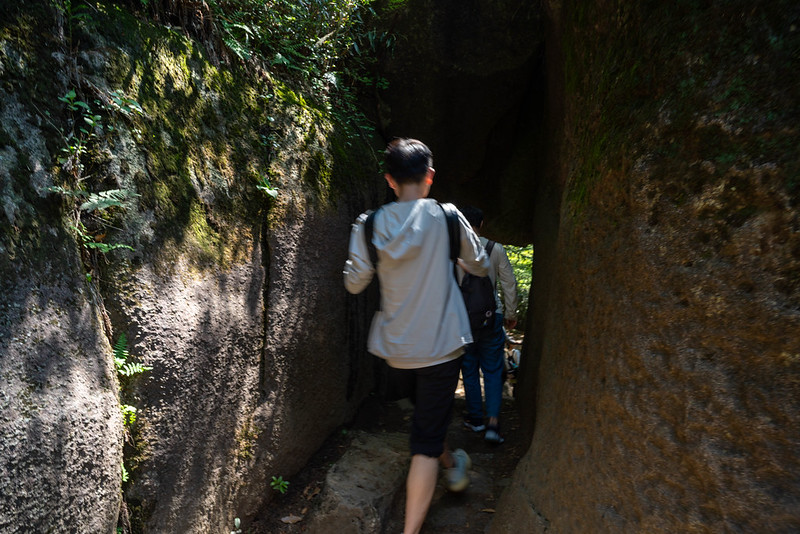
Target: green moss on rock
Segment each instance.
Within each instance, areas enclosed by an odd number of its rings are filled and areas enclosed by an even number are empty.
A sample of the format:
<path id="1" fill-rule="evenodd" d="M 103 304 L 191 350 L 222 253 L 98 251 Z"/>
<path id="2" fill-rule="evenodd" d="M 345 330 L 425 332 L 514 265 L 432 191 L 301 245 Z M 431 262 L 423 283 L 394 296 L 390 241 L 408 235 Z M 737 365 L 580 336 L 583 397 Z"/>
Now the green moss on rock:
<path id="1" fill-rule="evenodd" d="M 797 136 L 787 120 L 796 95 L 790 88 L 800 86 L 797 55 L 791 56 L 790 50 L 800 50 L 800 32 L 791 30 L 780 18 L 791 9 L 790 2 L 777 2 L 769 6 L 735 2 L 713 7 L 704 2 L 684 1 L 638 5 L 619 1 L 608 3 L 573 3 L 565 12 L 566 28 L 564 35 L 566 100 L 575 106 L 574 115 L 586 118 L 568 134 L 580 149 L 581 158 L 568 186 L 570 206 L 579 213 L 599 179 L 611 179 L 647 146 L 661 145 L 649 158 L 652 173 L 666 180 L 691 174 L 690 166 L 704 160 L 713 161 L 720 177 L 730 169 L 770 161 L 787 169 L 787 186 L 792 190 L 798 162 L 787 150 L 786 138 Z M 785 64 L 784 72 L 797 83 L 778 76 L 774 64 Z M 590 30 L 598 19 L 604 21 L 601 31 Z M 728 18 L 741 15 L 736 24 L 727 24 Z M 652 116 L 659 116 L 658 124 L 651 121 Z M 688 184 L 676 183 L 680 190 Z M 712 24 L 719 19 L 725 24 Z"/>

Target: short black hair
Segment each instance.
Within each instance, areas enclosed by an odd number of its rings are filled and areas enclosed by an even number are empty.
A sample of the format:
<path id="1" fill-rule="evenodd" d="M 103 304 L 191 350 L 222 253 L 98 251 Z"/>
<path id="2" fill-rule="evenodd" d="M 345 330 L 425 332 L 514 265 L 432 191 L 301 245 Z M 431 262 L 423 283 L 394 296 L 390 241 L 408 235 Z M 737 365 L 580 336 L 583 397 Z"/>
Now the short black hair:
<path id="1" fill-rule="evenodd" d="M 425 177 L 429 168 L 433 165 L 433 160 L 431 151 L 424 143 L 416 139 L 398 138 L 389 143 L 384 154 L 385 171 L 399 184 L 421 182 Z"/>
<path id="2" fill-rule="evenodd" d="M 461 212 L 470 224 L 472 226 L 479 229 L 484 219 L 483 211 L 478 208 L 473 206 L 466 206 L 460 209 Z"/>

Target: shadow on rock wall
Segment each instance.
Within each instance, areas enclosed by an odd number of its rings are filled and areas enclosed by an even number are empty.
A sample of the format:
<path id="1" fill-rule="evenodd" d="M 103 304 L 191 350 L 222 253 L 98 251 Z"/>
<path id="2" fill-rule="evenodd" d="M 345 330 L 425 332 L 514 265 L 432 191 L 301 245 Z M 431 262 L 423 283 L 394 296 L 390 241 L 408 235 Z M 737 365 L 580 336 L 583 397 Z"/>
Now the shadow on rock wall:
<path id="1" fill-rule="evenodd" d="M 30 519 L 44 518 L 36 529 L 113 531 L 122 487 L 132 528 L 137 531 L 210 532 L 231 527 L 234 516 L 249 517 L 271 497 L 271 476 L 292 477 L 334 428 L 347 420 L 371 386 L 372 361 L 353 347 L 353 321 L 366 322 L 369 298 L 347 299 L 341 278 L 350 224 L 366 205 L 375 205 L 377 179 L 373 149 L 339 116 L 298 104 L 294 90 L 267 76 L 253 81 L 243 69 L 210 65 L 201 46 L 173 31 L 148 25 L 116 9 L 93 12 L 90 23 L 71 21 L 71 48 L 65 45 L 64 16 L 44 1 L 6 9 L 0 36 L 4 152 L 0 172 L 3 197 L 2 231 L 4 296 L 2 323 L 3 421 L 2 465 L 21 490 L 0 499 L 0 523 L 6 532 L 24 531 Z M 153 368 L 134 384 L 127 400 L 138 408 L 137 423 L 125 431 L 125 462 L 132 479 L 120 484 L 122 429 L 110 344 L 125 333 L 132 357 Z M 94 130 L 75 167 L 57 161 L 67 132 L 82 117 L 65 111 L 61 97 L 70 90 L 102 114 L 103 128 Z M 125 204 L 90 214 L 69 193 L 60 198 L 46 188 L 53 185 L 96 193 L 117 188 L 129 192 Z M 74 242 L 76 218 L 92 241 L 131 246 L 104 255 Z M 100 105 L 116 94 L 140 105 L 143 112 L 123 116 Z M 280 193 L 273 200 L 255 187 L 266 174 Z M 35 19 L 44 37 L 33 41 L 29 30 Z"/>

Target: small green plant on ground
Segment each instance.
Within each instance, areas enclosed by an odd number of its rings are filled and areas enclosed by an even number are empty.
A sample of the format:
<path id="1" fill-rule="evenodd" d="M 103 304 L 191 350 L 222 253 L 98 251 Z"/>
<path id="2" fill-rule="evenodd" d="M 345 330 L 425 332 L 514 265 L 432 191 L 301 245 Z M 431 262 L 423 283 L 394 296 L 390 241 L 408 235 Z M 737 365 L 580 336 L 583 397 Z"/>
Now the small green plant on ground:
<path id="1" fill-rule="evenodd" d="M 234 519 L 234 530 L 232 530 L 230 534 L 242 534 L 240 517 L 239 519 L 238 517 Z"/>
<path id="2" fill-rule="evenodd" d="M 282 478 L 282 476 L 272 476 L 272 481 L 271 479 L 270 485 L 272 489 L 281 493 L 281 494 L 285 494 L 288 489 L 290 483 Z"/>

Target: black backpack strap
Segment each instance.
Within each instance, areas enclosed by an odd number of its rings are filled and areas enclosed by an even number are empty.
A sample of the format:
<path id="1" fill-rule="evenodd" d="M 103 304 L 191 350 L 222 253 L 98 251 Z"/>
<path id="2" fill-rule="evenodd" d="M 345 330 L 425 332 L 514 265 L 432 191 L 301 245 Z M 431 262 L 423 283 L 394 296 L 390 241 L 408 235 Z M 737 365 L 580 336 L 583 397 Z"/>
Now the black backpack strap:
<path id="1" fill-rule="evenodd" d="M 364 223 L 364 232 L 366 244 L 371 262 L 374 268 L 377 269 L 377 250 L 372 241 L 374 226 L 374 220 L 378 210 L 372 210 L 374 211 L 369 211 L 366 219 Z"/>
<path id="2" fill-rule="evenodd" d="M 452 204 L 446 203 L 439 203 L 445 215 L 449 238 L 449 248 L 451 261 L 456 262 L 460 253 L 460 230 L 457 209 Z"/>

